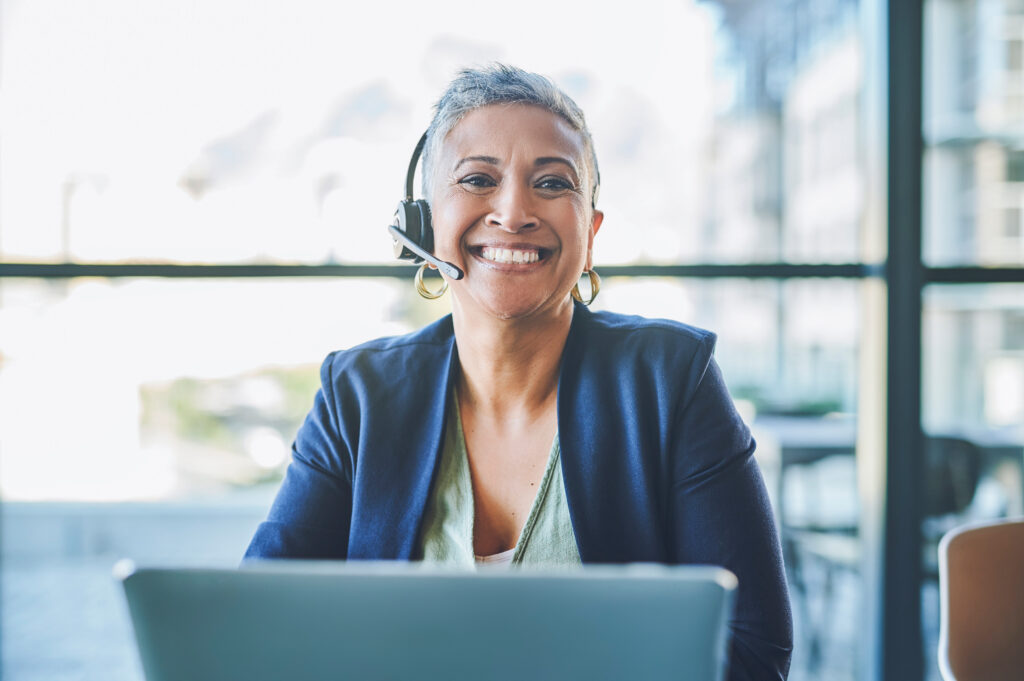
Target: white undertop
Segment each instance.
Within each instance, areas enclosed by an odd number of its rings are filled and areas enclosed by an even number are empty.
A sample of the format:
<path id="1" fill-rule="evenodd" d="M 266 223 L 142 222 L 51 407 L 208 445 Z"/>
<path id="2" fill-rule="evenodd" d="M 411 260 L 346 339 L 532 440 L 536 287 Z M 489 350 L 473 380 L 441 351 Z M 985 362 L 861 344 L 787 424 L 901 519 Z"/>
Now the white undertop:
<path id="1" fill-rule="evenodd" d="M 480 566 L 485 566 L 496 567 L 510 565 L 516 548 L 513 548 L 502 552 L 486 556 L 475 555 L 476 562 Z"/>

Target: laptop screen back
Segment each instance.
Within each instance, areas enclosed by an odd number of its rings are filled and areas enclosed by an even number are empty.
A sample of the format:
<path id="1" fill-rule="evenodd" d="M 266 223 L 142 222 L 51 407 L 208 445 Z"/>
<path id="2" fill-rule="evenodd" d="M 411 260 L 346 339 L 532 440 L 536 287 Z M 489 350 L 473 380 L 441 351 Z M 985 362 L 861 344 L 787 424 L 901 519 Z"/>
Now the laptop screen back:
<path id="1" fill-rule="evenodd" d="M 713 681 L 722 678 L 726 649 L 726 625 L 736 580 L 730 572 L 713 567 L 603 566 L 554 571 L 512 570 L 453 571 L 407 563 L 346 563 L 274 561 L 235 569 L 121 569 L 121 575 L 147 681 L 296 681 L 334 679 L 341 681 L 459 680 L 514 681 L 546 679 L 562 681 L 684 680 Z"/>

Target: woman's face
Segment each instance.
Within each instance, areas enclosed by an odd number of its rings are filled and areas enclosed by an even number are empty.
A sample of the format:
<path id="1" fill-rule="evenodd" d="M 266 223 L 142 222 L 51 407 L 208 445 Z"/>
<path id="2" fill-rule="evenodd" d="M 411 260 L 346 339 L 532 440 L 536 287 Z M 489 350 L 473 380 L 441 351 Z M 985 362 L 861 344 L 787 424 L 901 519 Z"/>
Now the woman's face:
<path id="1" fill-rule="evenodd" d="M 456 309 L 464 313 L 481 311 L 502 319 L 524 318 L 569 303 L 569 292 L 584 270 L 590 268 L 592 242 L 604 216 L 590 207 L 591 181 L 585 160 L 586 149 L 581 135 L 557 115 L 537 106 L 500 104 L 483 107 L 467 114 L 446 136 L 434 165 L 435 173 L 431 203 L 436 255 L 461 267 L 466 275 L 462 280 L 450 282 Z"/>

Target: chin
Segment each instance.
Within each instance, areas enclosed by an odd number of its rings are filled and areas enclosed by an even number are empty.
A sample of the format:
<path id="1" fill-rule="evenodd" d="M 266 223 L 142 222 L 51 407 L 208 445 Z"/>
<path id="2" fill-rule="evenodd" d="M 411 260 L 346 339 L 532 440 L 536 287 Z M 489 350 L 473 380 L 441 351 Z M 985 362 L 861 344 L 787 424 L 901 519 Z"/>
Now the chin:
<path id="1" fill-rule="evenodd" d="M 513 282 L 496 282 L 481 286 L 479 281 L 476 286 L 469 287 L 471 281 L 456 283 L 453 287 L 455 295 L 453 310 L 459 310 L 461 314 L 470 317 L 488 317 L 502 321 L 526 320 L 532 318 L 540 319 L 552 315 L 559 315 L 572 306 L 572 301 L 567 288 L 562 296 L 555 294 L 545 286 L 543 291 L 536 285 L 517 285 Z"/>
<path id="2" fill-rule="evenodd" d="M 486 307 L 489 313 L 498 320 L 505 321 L 523 320 L 559 310 L 564 306 L 571 306 L 571 299 L 567 294 L 564 300 L 558 302 L 551 300 L 535 301 L 529 302 L 521 299 L 515 300 L 493 301 Z"/>

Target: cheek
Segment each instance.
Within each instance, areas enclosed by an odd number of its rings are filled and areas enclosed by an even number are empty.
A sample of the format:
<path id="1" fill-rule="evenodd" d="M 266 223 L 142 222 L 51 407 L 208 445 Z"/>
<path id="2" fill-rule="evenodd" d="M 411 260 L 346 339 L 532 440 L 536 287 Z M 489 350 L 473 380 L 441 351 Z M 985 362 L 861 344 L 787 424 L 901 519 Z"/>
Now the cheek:
<path id="1" fill-rule="evenodd" d="M 445 216 L 435 214 L 432 222 L 433 232 L 434 251 L 437 253 L 444 253 L 447 259 L 453 249 L 453 230 L 449 228 L 450 223 L 445 218 Z"/>
<path id="2" fill-rule="evenodd" d="M 454 255 L 458 250 L 458 244 L 464 232 L 465 219 L 465 210 L 455 202 L 445 200 L 439 203 L 432 204 L 431 211 L 431 220 L 434 236 L 434 245 L 435 251 L 443 252 L 449 256 Z"/>
<path id="3" fill-rule="evenodd" d="M 576 237 L 584 250 L 589 247 L 590 237 L 590 226 L 592 223 L 592 217 L 591 212 L 587 207 L 581 206 L 573 206 L 572 218 L 576 231 Z"/>

